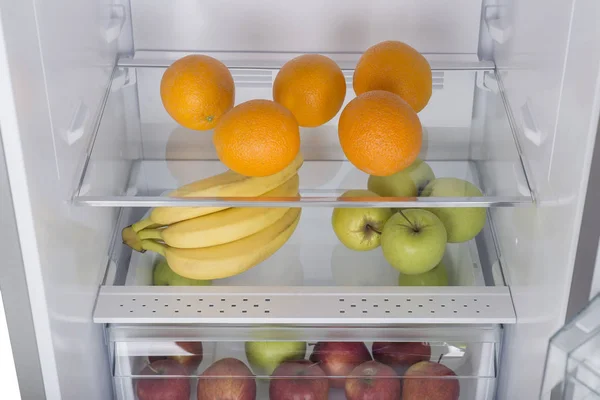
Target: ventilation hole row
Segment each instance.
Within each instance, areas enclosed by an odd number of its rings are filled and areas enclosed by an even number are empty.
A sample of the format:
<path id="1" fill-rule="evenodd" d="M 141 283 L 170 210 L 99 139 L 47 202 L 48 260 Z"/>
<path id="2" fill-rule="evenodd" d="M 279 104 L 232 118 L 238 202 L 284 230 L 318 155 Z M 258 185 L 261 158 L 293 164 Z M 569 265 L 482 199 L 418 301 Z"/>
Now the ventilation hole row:
<path id="1" fill-rule="evenodd" d="M 339 312 L 341 314 L 345 314 L 347 310 L 343 309 L 340 309 Z M 368 314 L 368 310 L 362 310 L 363 315 L 364 314 Z M 435 314 L 436 312 L 435 310 L 431 310 L 429 311 L 431 314 Z M 386 315 L 392 312 L 389 310 L 385 310 Z M 407 310 L 408 313 L 412 314 L 414 310 Z M 458 310 L 453 310 L 453 313 L 456 314 L 458 313 Z M 474 311 L 478 314 L 482 312 L 479 310 Z M 420 309 L 421 307 L 422 309 L 423 305 L 418 305 Z M 441 305 L 441 307 L 445 308 L 446 306 L 445 305 Z M 356 307 L 355 305 L 351 305 L 351 307 Z M 400 305 L 396 305 L 396 307 L 400 307 Z"/>
<path id="2" fill-rule="evenodd" d="M 400 308 L 403 307 L 399 304 L 395 304 L 396 308 Z M 238 306 L 235 304 L 231 304 L 230 307 L 235 308 Z M 350 307 L 355 308 L 358 306 L 355 304 L 351 304 Z M 445 309 L 446 305 L 445 304 L 441 304 L 440 307 Z M 257 309 L 260 305 L 256 304 L 252 306 Z M 374 303 L 373 307 L 378 309 L 379 305 L 375 304 Z M 214 304 L 209 304 L 209 308 L 214 308 Z M 462 308 L 466 308 L 469 306 L 465 303 Z M 190 308 L 192 305 L 187 303 L 186 307 Z M 421 304 L 417 307 L 422 308 L 425 307 Z M 345 310 L 340 310 L 340 313 L 345 313 Z M 476 309 L 476 313 L 480 314 L 480 311 Z M 146 304 L 141 304 L 142 307 L 146 307 Z M 120 304 L 120 307 L 124 307 L 124 304 Z M 164 304 L 164 307 L 168 307 L 168 304 Z M 490 308 L 489 303 L 485 307 Z M 248 311 L 244 310 L 241 312 L 245 313 Z M 436 313 L 432 309 L 431 313 Z M 454 312 L 455 313 L 459 312 L 456 309 Z M 224 311 L 222 310 L 219 312 L 224 313 Z M 368 311 L 363 311 L 364 314 Z M 384 312 L 389 313 L 387 310 Z M 133 310 L 129 311 L 133 313 Z M 179 312 L 177 309 L 175 312 Z"/>

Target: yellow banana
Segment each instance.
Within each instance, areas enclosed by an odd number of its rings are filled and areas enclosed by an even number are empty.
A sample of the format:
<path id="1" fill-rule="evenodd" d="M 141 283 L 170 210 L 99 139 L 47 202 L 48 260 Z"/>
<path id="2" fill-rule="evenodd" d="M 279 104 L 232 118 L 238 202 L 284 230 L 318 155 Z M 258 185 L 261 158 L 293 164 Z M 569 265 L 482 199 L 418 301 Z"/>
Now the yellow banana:
<path id="1" fill-rule="evenodd" d="M 188 184 L 170 193 L 169 197 L 181 197 L 185 198 L 196 197 L 250 197 L 259 196 L 275 188 L 292 177 L 301 166 L 303 162 L 302 156 L 299 152 L 294 161 L 283 170 L 273 175 L 262 177 L 247 177 L 229 170 L 221 174 Z M 196 217 L 209 214 L 223 210 L 230 207 L 160 207 L 153 209 L 149 217 L 132 225 L 133 230 L 137 232 L 154 224 L 161 226 L 168 225 Z"/>
<path id="2" fill-rule="evenodd" d="M 164 256 L 173 271 L 186 278 L 207 280 L 224 278 L 240 274 L 265 260 L 277 251 L 291 236 L 299 222 L 301 210 L 300 208 L 292 208 L 281 218 L 273 224 L 256 233 L 233 242 L 210 247 L 195 249 L 180 249 L 171 247 L 153 240 L 141 240 L 142 247 L 146 250 L 154 251 Z"/>
<path id="3" fill-rule="evenodd" d="M 230 208 L 222 211 L 176 223 L 163 229 L 144 229 L 137 233 L 140 240 L 155 239 L 164 241 L 169 246 L 179 248 L 197 248 L 213 246 L 231 242 L 258 232 L 282 218 L 289 208 L 264 208 L 248 207 L 246 208 Z M 299 179 L 298 174 L 263 196 L 268 197 L 289 197 L 298 195 Z"/>

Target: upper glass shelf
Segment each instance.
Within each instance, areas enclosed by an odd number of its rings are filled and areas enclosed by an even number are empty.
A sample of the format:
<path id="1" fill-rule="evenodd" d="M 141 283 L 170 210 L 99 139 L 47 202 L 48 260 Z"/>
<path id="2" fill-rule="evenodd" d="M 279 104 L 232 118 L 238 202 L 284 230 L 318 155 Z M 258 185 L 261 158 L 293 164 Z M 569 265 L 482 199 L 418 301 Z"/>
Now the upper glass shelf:
<path id="1" fill-rule="evenodd" d="M 144 52 L 120 61 L 114 71 L 111 84 L 94 125 L 93 134 L 73 200 L 77 204 L 111 207 L 207 206 L 330 207 L 508 207 L 533 204 L 533 197 L 507 111 L 492 64 L 477 61 L 475 57 L 434 55 L 428 56 L 433 70 L 433 94 L 427 107 L 419 113 L 424 130 L 424 142 L 420 157 L 428 163 L 436 177 L 456 177 L 471 182 L 481 189 L 483 197 L 405 197 L 339 198 L 348 189 L 366 189 L 368 176 L 347 161 L 338 143 L 337 128 L 338 115 L 326 124 L 316 128 L 301 128 L 301 147 L 304 163 L 299 170 L 300 186 L 298 197 L 167 197 L 169 192 L 183 185 L 224 172 L 227 168 L 218 161 L 212 142 L 212 131 L 191 131 L 180 126 L 164 111 L 159 92 L 160 79 L 166 67 L 183 53 Z M 297 54 L 220 53 L 211 55 L 224 61 L 230 68 L 236 84 L 236 104 L 255 98 L 270 99 L 272 83 L 280 65 Z M 335 54 L 330 56 L 343 68 L 348 87 L 346 103 L 355 96 L 351 86 L 353 69 L 359 54 Z"/>

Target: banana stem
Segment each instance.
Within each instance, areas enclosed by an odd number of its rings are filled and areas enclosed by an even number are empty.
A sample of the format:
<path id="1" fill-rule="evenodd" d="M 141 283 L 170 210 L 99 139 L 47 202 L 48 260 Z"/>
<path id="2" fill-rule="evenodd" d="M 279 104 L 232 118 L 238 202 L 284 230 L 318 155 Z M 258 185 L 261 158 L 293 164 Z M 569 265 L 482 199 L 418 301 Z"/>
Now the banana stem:
<path id="1" fill-rule="evenodd" d="M 150 218 L 146 218 L 135 223 L 131 226 L 134 231 L 136 233 L 146 228 L 151 228 L 158 226 L 158 225 L 153 222 Z"/>
<path id="2" fill-rule="evenodd" d="M 123 243 L 127 245 L 133 249 L 139 252 L 143 252 L 146 251 L 142 248 L 140 239 L 131 227 L 127 227 L 123 229 L 122 234 Z"/>
<path id="3" fill-rule="evenodd" d="M 149 239 L 153 239 L 162 240 L 161 230 L 157 229 L 144 229 L 136 233 L 137 234 L 139 239 L 144 240 Z"/>
<path id="4" fill-rule="evenodd" d="M 153 240 L 141 240 L 141 245 L 144 250 L 147 250 L 155 252 L 164 256 L 166 251 L 166 246 L 157 242 Z"/>

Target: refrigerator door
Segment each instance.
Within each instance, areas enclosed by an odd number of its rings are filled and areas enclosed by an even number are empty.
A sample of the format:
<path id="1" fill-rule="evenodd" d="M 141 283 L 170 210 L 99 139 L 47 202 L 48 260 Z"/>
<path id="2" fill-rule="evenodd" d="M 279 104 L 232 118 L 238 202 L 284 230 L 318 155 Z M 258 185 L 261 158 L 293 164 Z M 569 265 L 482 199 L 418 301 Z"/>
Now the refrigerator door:
<path id="1" fill-rule="evenodd" d="M 505 258 L 505 274 L 514 302 L 517 319 L 517 325 L 507 326 L 500 371 L 499 399 L 533 399 L 539 396 L 548 340 L 564 323 L 571 295 L 583 289 L 570 287 L 577 270 L 576 261 L 582 219 L 586 219 L 583 212 L 594 149 L 600 104 L 600 50 L 598 46 L 599 29 L 596 22 L 600 16 L 600 4 L 587 0 L 549 1 L 503 1 L 503 6 L 496 8 L 498 26 L 503 26 L 507 41 L 496 43 L 494 57 L 502 79 L 501 84 L 512 111 L 512 119 L 535 193 L 537 206 L 532 208 L 494 210 L 498 226 L 500 247 Z"/>
<path id="2" fill-rule="evenodd" d="M 104 97 L 117 50 L 116 44 L 107 33 L 118 14 L 109 1 L 82 2 L 74 0 L 52 2 L 0 0 L 0 128 L 8 181 L 2 183 L 2 237 L 8 234 L 13 252 L 20 249 L 20 254 L 7 260 L 4 251 L 0 280 L 12 334 L 18 334 L 19 340 L 13 342 L 17 360 L 17 370 L 24 398 L 41 399 L 107 399 L 113 396 L 102 326 L 92 323 L 91 315 L 97 289 L 103 277 L 108 243 L 115 218 L 115 210 L 79 209 L 70 203 L 70 192 L 94 124 L 94 112 Z M 4 212 L 9 214 L 14 211 L 14 226 L 5 230 Z"/>

